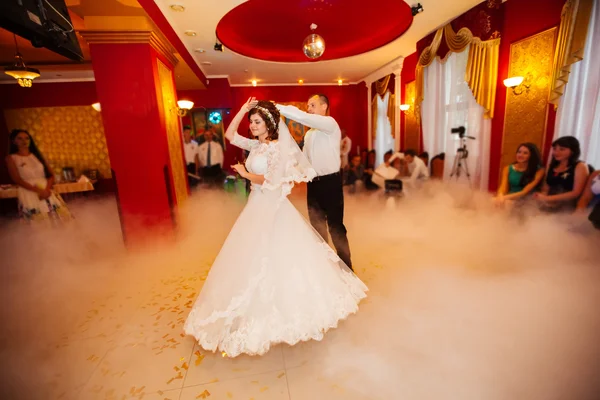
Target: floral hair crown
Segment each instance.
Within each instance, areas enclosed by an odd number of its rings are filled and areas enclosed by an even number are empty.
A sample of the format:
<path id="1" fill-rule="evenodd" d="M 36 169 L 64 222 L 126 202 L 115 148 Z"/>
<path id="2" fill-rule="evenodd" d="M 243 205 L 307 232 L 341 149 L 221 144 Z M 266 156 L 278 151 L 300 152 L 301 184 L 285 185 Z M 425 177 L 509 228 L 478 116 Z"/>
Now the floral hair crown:
<path id="1" fill-rule="evenodd" d="M 276 128 L 276 124 L 274 119 L 271 113 L 265 108 L 260 106 L 256 106 L 255 108 L 263 112 L 269 119 Z"/>

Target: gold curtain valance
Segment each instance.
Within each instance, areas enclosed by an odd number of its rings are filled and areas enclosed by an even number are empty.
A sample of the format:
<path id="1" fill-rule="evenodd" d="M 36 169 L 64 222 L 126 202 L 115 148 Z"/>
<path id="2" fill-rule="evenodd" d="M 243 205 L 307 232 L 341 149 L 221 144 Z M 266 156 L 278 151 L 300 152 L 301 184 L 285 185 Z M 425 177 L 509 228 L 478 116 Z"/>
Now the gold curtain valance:
<path id="1" fill-rule="evenodd" d="M 376 81 L 376 91 L 378 95 L 383 96 L 387 90 L 389 83 L 391 75 L 387 75 L 387 76 Z"/>
<path id="2" fill-rule="evenodd" d="M 558 105 L 560 98 L 563 94 L 570 75 L 571 66 L 577 62 L 583 59 L 588 27 L 594 0 L 567 0 L 562 10 L 561 19 L 554 61 L 552 87 L 549 102 L 553 104 Z"/>
<path id="3" fill-rule="evenodd" d="M 415 108 L 417 119 L 420 119 L 420 106 L 424 98 L 424 68 L 430 65 L 437 56 L 438 50 L 443 37 L 451 52 L 462 52 L 470 45 L 467 68 L 465 79 L 472 91 L 477 103 L 485 108 L 485 118 L 493 118 L 498 72 L 500 38 L 493 39 L 486 41 L 474 37 L 471 31 L 467 28 L 461 28 L 458 32 L 454 32 L 453 27 L 449 24 L 437 30 L 430 46 L 424 49 L 419 58 L 415 73 L 416 87 Z"/>

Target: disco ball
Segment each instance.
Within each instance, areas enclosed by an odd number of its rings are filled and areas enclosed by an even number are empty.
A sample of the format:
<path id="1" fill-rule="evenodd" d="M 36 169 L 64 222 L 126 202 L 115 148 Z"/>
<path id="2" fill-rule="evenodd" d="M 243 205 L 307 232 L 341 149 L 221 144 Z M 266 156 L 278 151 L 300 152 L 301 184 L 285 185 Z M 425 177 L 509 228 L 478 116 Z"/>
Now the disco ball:
<path id="1" fill-rule="evenodd" d="M 320 35 L 316 34 L 311 34 L 306 37 L 303 43 L 303 51 L 306 56 L 311 59 L 316 59 L 322 56 L 325 50 L 325 41 Z"/>
<path id="2" fill-rule="evenodd" d="M 209 118 L 209 122 L 211 122 L 211 124 L 215 125 L 219 124 L 222 120 L 222 117 L 219 111 L 214 111 L 210 113 Z"/>

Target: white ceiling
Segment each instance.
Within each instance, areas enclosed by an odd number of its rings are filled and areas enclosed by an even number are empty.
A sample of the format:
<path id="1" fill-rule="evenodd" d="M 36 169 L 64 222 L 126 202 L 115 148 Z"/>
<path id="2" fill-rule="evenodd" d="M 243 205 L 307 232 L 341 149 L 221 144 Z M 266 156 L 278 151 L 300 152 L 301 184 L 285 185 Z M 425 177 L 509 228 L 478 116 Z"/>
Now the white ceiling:
<path id="1" fill-rule="evenodd" d="M 291 63 L 268 62 L 254 59 L 234 53 L 226 48 L 223 53 L 212 50 L 217 39 L 215 33 L 218 22 L 229 11 L 245 1 L 237 0 L 154 0 L 199 66 L 208 78 L 227 77 L 232 85 L 250 85 L 253 79 L 257 80 L 259 85 L 297 84 L 298 79 L 303 79 L 305 84 L 336 84 L 339 78 L 346 83 L 358 82 L 375 70 L 401 56 L 408 56 L 415 51 L 416 42 L 440 26 L 482 2 L 482 0 L 430 0 L 406 1 L 410 6 L 420 2 L 425 10 L 415 17 L 412 25 L 404 35 L 388 45 L 361 55 L 342 59 L 321 62 Z M 170 7 L 173 3 L 185 6 L 185 12 L 175 12 Z M 194 38 L 184 34 L 189 29 L 198 33 Z M 248 16 L 257 20 L 256 24 L 269 23 L 260 20 L 260 16 Z M 195 49 L 204 49 L 206 53 L 196 53 Z M 378 29 L 375 23 L 372 29 Z M 212 65 L 201 64 L 207 62 Z"/>

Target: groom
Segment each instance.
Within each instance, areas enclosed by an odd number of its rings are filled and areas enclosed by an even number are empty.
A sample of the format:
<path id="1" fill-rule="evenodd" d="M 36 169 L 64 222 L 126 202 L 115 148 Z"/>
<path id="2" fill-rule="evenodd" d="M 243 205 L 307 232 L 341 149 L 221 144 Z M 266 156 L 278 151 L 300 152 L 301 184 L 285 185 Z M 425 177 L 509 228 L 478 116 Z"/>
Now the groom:
<path id="1" fill-rule="evenodd" d="M 307 201 L 310 223 L 325 240 L 327 240 L 327 227 L 331 236 L 333 244 L 341 260 L 352 270 L 352 266 L 346 228 L 343 223 L 344 205 L 342 177 L 340 171 L 340 152 L 341 132 L 336 120 L 329 115 L 329 99 L 324 94 L 318 94 L 309 98 L 307 107 L 308 113 L 304 112 L 293 106 L 276 105 L 281 115 L 311 128 L 305 135 L 303 151 L 318 175 L 307 186 Z"/>

